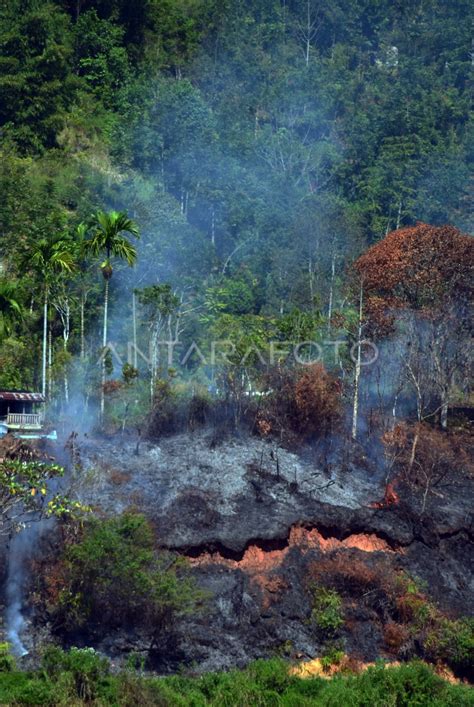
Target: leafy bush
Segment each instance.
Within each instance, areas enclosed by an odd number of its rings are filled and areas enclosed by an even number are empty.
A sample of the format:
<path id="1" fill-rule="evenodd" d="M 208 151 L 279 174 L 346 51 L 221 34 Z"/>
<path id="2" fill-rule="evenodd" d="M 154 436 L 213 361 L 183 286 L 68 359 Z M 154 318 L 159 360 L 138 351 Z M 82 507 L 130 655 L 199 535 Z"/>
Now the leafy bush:
<path id="1" fill-rule="evenodd" d="M 169 553 L 155 553 L 153 533 L 149 523 L 142 515 L 128 513 L 116 518 L 105 520 L 93 519 L 86 525 L 79 541 L 66 546 L 62 557 L 54 566 L 45 568 L 43 592 L 48 614 L 59 631 L 73 632 L 82 629 L 91 634 L 130 624 L 140 626 L 149 632 L 152 646 L 160 636 L 163 646 L 178 615 L 195 609 L 203 598 L 191 578 L 184 560 Z"/>
<path id="2" fill-rule="evenodd" d="M 344 651 L 341 646 L 337 643 L 330 643 L 325 646 L 321 658 L 321 664 L 324 670 L 329 670 L 332 666 L 336 666 L 341 664 L 345 657 Z"/>
<path id="3" fill-rule="evenodd" d="M 409 639 L 409 632 L 407 627 L 393 621 L 388 621 L 383 628 L 383 637 L 385 646 L 391 653 L 397 654 L 402 647 Z"/>
<path id="4" fill-rule="evenodd" d="M 344 624 L 344 620 L 342 604 L 342 600 L 338 593 L 324 587 L 317 587 L 314 593 L 313 610 L 312 608 L 311 618 L 318 628 L 327 634 L 331 635 L 337 632 Z"/>
<path id="5" fill-rule="evenodd" d="M 10 648 L 9 643 L 5 642 L 0 644 L 0 672 L 12 672 L 15 668 L 15 660 L 10 653 Z"/>
<path id="6" fill-rule="evenodd" d="M 320 363 L 292 368 L 276 367 L 265 374 L 262 380 L 262 387 L 273 392 L 260 402 L 256 420 L 256 429 L 263 436 L 277 433 L 293 440 L 326 434 L 332 430 L 341 418 L 342 403 L 340 382 Z"/>
<path id="7" fill-rule="evenodd" d="M 102 657 L 92 648 L 73 648 L 67 653 L 56 647 L 49 647 L 44 654 L 42 664 L 43 668 L 48 676 L 57 680 L 65 674 L 70 674 L 78 697 L 86 702 L 94 699 L 98 696 L 100 686 L 105 680 L 109 673 L 109 664 L 107 659 Z"/>
<path id="8" fill-rule="evenodd" d="M 474 619 L 466 618 L 453 621 L 443 617 L 436 626 L 430 630 L 424 642 L 424 647 L 427 654 L 431 659 L 444 661 L 456 670 L 473 676 L 474 666 Z"/>
<path id="9" fill-rule="evenodd" d="M 318 363 L 306 367 L 296 380 L 294 392 L 296 408 L 300 429 L 307 434 L 320 434 L 329 431 L 333 423 L 339 419 L 341 414 L 341 386 L 340 381 L 326 371 L 322 364 Z"/>
<path id="10" fill-rule="evenodd" d="M 159 436 L 163 434 L 170 434 L 178 430 L 179 424 L 179 401 L 178 396 L 168 380 L 158 379 L 155 383 L 153 404 L 149 420 L 147 433 L 151 436 Z"/>
<path id="11" fill-rule="evenodd" d="M 415 594 L 407 593 L 397 598 L 397 606 L 399 614 L 405 623 L 411 623 L 415 627 L 421 629 L 427 624 L 431 617 L 431 605 L 427 602 L 426 597 L 420 594 Z"/>
<path id="12" fill-rule="evenodd" d="M 337 676 L 326 683 L 313 704 L 324 705 L 352 705 L 361 707 L 367 705 L 398 705 L 402 706 L 415 705 L 430 705 L 430 707 L 465 706 L 473 704 L 473 696 L 470 688 L 449 685 L 433 673 L 429 667 L 419 662 L 414 662 L 396 668 L 386 667 L 381 663 L 358 675 L 344 676 Z"/>
<path id="13" fill-rule="evenodd" d="M 176 382 L 172 386 L 170 380 L 158 379 L 155 384 L 155 388 L 153 404 L 147 427 L 147 434 L 152 437 L 157 437 L 174 433 L 184 430 L 193 430 L 209 421 L 212 412 L 213 402 L 205 387 L 198 385 L 194 381 L 193 385 L 181 382 Z"/>
<path id="14" fill-rule="evenodd" d="M 265 689 L 274 690 L 280 694 L 284 692 L 287 687 L 291 684 L 292 679 L 288 672 L 288 665 L 281 659 L 275 658 L 271 660 L 259 660 L 254 662 L 247 670 L 249 677 Z"/>
<path id="15" fill-rule="evenodd" d="M 26 673 L 16 672 L 0 673 L 0 704 L 5 705 L 15 704 L 16 705 L 47 705 L 58 704 L 57 695 L 54 690 L 53 686 L 40 675 L 31 675 Z"/>

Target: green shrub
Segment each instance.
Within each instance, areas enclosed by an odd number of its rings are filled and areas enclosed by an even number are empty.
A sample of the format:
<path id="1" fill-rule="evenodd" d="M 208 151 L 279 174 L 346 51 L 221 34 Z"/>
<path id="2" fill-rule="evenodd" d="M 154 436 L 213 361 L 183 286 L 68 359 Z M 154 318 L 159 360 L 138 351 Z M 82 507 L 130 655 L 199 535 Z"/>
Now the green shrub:
<path id="1" fill-rule="evenodd" d="M 0 705 L 7 705 L 13 704 L 20 705 L 50 705 L 57 704 L 56 698 L 57 696 L 52 686 L 38 675 L 31 675 L 27 673 L 13 671 L 8 673 L 0 673 Z"/>
<path id="2" fill-rule="evenodd" d="M 437 707 L 460 707 L 474 705 L 474 696 L 471 689 L 463 686 L 451 686 L 440 678 L 426 665 L 415 661 L 395 668 L 386 667 L 381 663 L 358 675 L 346 676 L 338 675 L 326 682 L 318 695 L 318 699 L 313 704 L 336 707 L 348 705 L 355 707 L 374 705 L 381 707 L 389 706 L 406 707 L 424 706 Z"/>
<path id="3" fill-rule="evenodd" d="M 339 665 L 345 657 L 345 653 L 341 646 L 339 642 L 335 643 L 330 643 L 326 645 L 321 656 L 321 664 L 324 670 L 327 670 L 334 665 Z"/>
<path id="4" fill-rule="evenodd" d="M 344 624 L 344 620 L 342 600 L 336 591 L 322 587 L 316 587 L 314 592 L 313 607 L 311 615 L 311 619 L 316 625 L 320 629 L 326 634 L 331 635 L 337 632 Z"/>
<path id="5" fill-rule="evenodd" d="M 439 622 L 427 635 L 424 643 L 424 647 L 429 657 L 433 660 L 440 660 L 445 662 L 454 669 L 463 672 L 467 671 L 472 673 L 474 669 L 474 619 L 470 618 L 459 619 L 455 621 L 443 618 Z"/>
<path id="6" fill-rule="evenodd" d="M 16 666 L 14 657 L 10 653 L 10 645 L 6 642 L 2 642 L 4 643 L 0 643 L 0 672 L 12 672 Z"/>
<path id="7" fill-rule="evenodd" d="M 151 643 L 159 638 L 162 644 L 178 615 L 195 609 L 204 596 L 196 587 L 190 575 L 185 561 L 168 553 L 155 553 L 153 533 L 149 522 L 141 515 L 127 513 L 117 518 L 105 520 L 93 519 L 85 527 L 82 538 L 78 542 L 67 547 L 57 566 L 48 570 L 57 598 L 48 605 L 50 615 L 55 623 L 70 632 L 84 629 L 93 635 L 95 631 L 113 629 L 126 625 L 140 626 L 149 632 Z"/>
<path id="8" fill-rule="evenodd" d="M 109 663 L 107 659 L 101 656 L 92 648 L 72 648 L 67 653 L 56 647 L 50 647 L 44 652 L 42 664 L 45 673 L 56 682 L 66 674 L 71 674 L 76 696 L 85 701 L 91 701 L 99 695 L 101 686 L 103 686 L 109 673 Z"/>
<path id="9" fill-rule="evenodd" d="M 274 658 L 270 660 L 259 660 L 253 663 L 246 671 L 250 679 L 257 683 L 263 688 L 276 691 L 281 694 L 290 684 L 293 680 L 288 671 L 288 665 L 281 659 Z"/>

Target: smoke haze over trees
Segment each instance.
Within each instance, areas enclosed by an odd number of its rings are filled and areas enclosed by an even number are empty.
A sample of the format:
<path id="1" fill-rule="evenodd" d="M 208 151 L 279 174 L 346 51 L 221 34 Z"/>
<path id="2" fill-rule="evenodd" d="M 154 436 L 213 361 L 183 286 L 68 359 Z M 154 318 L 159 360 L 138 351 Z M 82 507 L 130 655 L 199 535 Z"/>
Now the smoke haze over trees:
<path id="1" fill-rule="evenodd" d="M 137 268 L 118 272 L 110 286 L 110 338 L 116 342 L 132 338 L 132 303 L 141 317 L 132 289 L 168 281 L 180 302 L 180 327 L 188 339 L 208 337 L 210 326 L 226 329 L 220 317 L 248 317 L 247 325 L 258 330 L 259 318 L 290 316 L 294 309 L 325 318 L 348 304 L 343 285 L 345 267 L 367 247 L 392 230 L 421 220 L 434 225 L 449 223 L 467 232 L 472 229 L 472 160 L 470 6 L 466 1 L 392 4 L 338 1 L 328 6 L 313 0 L 302 2 L 166 2 L 46 2 L 10 0 L 1 9 L 1 178 L 2 266 L 25 316 L 0 344 L 2 386 L 40 386 L 40 347 L 48 348 L 49 390 L 64 394 L 64 373 L 75 357 L 95 356 L 100 349 L 100 282 L 97 268 L 83 260 L 67 278 L 69 330 L 60 324 L 64 305 L 60 284 L 50 283 L 49 332 L 44 333 L 40 289 L 45 285 L 32 257 L 35 244 L 55 233 L 77 245 L 77 227 L 99 209 L 125 210 L 141 227 Z M 11 308 L 2 305 L 2 321 L 11 321 Z M 143 348 L 146 338 L 138 323 L 139 344 Z"/>

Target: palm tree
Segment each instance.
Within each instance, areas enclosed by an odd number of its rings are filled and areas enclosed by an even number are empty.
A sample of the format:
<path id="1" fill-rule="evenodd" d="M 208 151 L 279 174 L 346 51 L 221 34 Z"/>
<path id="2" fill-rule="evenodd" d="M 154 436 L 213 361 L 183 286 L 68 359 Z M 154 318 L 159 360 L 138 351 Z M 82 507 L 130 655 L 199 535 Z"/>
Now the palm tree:
<path id="1" fill-rule="evenodd" d="M 71 244 L 67 237 L 62 232 L 45 236 L 30 242 L 24 259 L 26 265 L 34 269 L 43 282 L 43 336 L 42 359 L 42 394 L 46 395 L 46 371 L 47 349 L 48 317 L 49 296 L 55 277 L 60 274 L 73 271 L 75 267 Z"/>
<path id="2" fill-rule="evenodd" d="M 115 257 L 125 261 L 130 267 L 135 263 L 137 256 L 136 248 L 122 233 L 127 233 L 139 239 L 139 232 L 138 225 L 124 212 L 111 211 L 107 213 L 100 210 L 95 216 L 93 233 L 89 241 L 89 249 L 94 255 L 105 254 L 105 259 L 100 265 L 105 284 L 104 301 L 103 336 L 103 346 L 104 352 L 107 345 L 109 283 L 113 273 L 111 258 Z M 102 418 L 104 413 L 105 356 L 102 358 L 102 380 L 101 403 L 100 409 Z"/>
<path id="3" fill-rule="evenodd" d="M 4 279 L 0 279 L 0 336 L 9 335 L 14 324 L 19 323 L 23 320 L 23 309 L 18 300 L 18 285 L 11 281 Z"/>

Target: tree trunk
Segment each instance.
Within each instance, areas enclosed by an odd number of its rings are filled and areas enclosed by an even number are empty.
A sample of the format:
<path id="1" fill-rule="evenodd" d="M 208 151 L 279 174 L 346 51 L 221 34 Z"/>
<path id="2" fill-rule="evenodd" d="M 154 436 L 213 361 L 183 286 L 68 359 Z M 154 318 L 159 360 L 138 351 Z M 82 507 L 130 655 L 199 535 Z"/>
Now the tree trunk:
<path id="1" fill-rule="evenodd" d="M 418 423 L 415 432 L 413 440 L 408 468 L 408 472 L 410 473 L 414 464 L 416 453 L 418 443 L 420 434 L 420 423 Z"/>
<path id="2" fill-rule="evenodd" d="M 216 207 L 212 206 L 211 213 L 211 242 L 213 247 L 215 247 L 215 208 Z"/>
<path id="3" fill-rule="evenodd" d="M 106 365 L 105 358 L 106 354 L 107 338 L 108 312 L 109 286 L 109 281 L 107 278 L 105 281 L 104 306 L 103 335 L 102 369 L 101 384 L 100 413 L 101 420 L 103 420 L 105 407 L 105 400 L 104 389 L 106 378 Z"/>
<path id="4" fill-rule="evenodd" d="M 446 430 L 448 425 L 448 405 L 447 398 L 445 394 L 443 394 L 443 398 L 441 406 L 440 419 L 440 421 L 442 429 Z"/>
<path id="5" fill-rule="evenodd" d="M 397 231 L 400 227 L 401 222 L 402 206 L 402 202 L 400 199 L 399 206 L 397 216 L 396 229 Z"/>
<path id="6" fill-rule="evenodd" d="M 164 152 L 164 148 L 162 145 L 161 150 L 161 181 L 162 193 L 165 193 L 165 173 Z"/>
<path id="7" fill-rule="evenodd" d="M 309 65 L 310 56 L 311 34 L 311 19 L 310 0 L 307 0 L 307 23 L 306 32 L 307 30 L 306 39 L 305 61 L 307 68 Z"/>
<path id="8" fill-rule="evenodd" d="M 397 391 L 394 397 L 392 411 L 392 430 L 395 425 L 397 414 L 397 407 L 399 394 L 398 391 Z"/>
<path id="9" fill-rule="evenodd" d="M 50 400 L 52 396 L 52 337 L 52 332 L 51 327 L 49 327 L 48 336 L 48 396 Z"/>
<path id="10" fill-rule="evenodd" d="M 136 291 L 132 290 L 132 328 L 133 350 L 133 366 L 136 370 L 138 366 L 137 341 L 137 332 L 136 309 L 136 297 L 135 292 Z"/>
<path id="11" fill-rule="evenodd" d="M 85 298 L 84 293 L 81 293 L 80 310 L 80 359 L 83 361 L 85 358 L 85 321 L 84 323 L 85 315 Z"/>
<path id="12" fill-rule="evenodd" d="M 336 256 L 333 252 L 331 263 L 331 275 L 329 296 L 328 313 L 328 322 L 327 331 L 329 336 L 331 332 L 331 323 L 333 307 L 334 288 L 335 274 L 335 264 Z"/>
<path id="13" fill-rule="evenodd" d="M 69 402 L 69 386 L 68 371 L 67 366 L 66 364 L 64 371 L 64 385 L 65 401 L 67 405 Z"/>
<path id="14" fill-rule="evenodd" d="M 152 328 L 150 352 L 151 356 L 150 365 L 150 403 L 153 407 L 155 389 L 157 376 L 158 366 L 158 343 L 159 331 L 157 327 L 153 326 Z"/>
<path id="15" fill-rule="evenodd" d="M 44 397 L 46 394 L 46 375 L 47 353 L 47 341 L 48 319 L 48 292 L 46 289 L 44 297 L 43 322 L 43 337 L 42 360 L 42 393 Z"/>
<path id="16" fill-rule="evenodd" d="M 359 387 L 361 367 L 361 348 L 362 326 L 363 300 L 363 289 L 362 282 L 360 287 L 359 310 L 358 332 L 357 347 L 357 355 L 355 371 L 354 390 L 353 410 L 352 429 L 352 437 L 355 441 L 357 437 L 358 410 L 359 406 Z"/>
<path id="17" fill-rule="evenodd" d="M 313 264 L 311 254 L 308 260 L 308 269 L 309 285 L 311 305 L 311 308 L 314 312 L 314 277 Z"/>
<path id="18" fill-rule="evenodd" d="M 70 300 L 66 299 L 63 317 L 63 348 L 65 353 L 67 353 L 68 347 L 68 343 L 70 336 L 70 310 L 69 301 Z M 65 401 L 67 405 L 69 402 L 69 383 L 68 372 L 67 357 L 65 357 L 64 368 L 64 387 Z"/>

